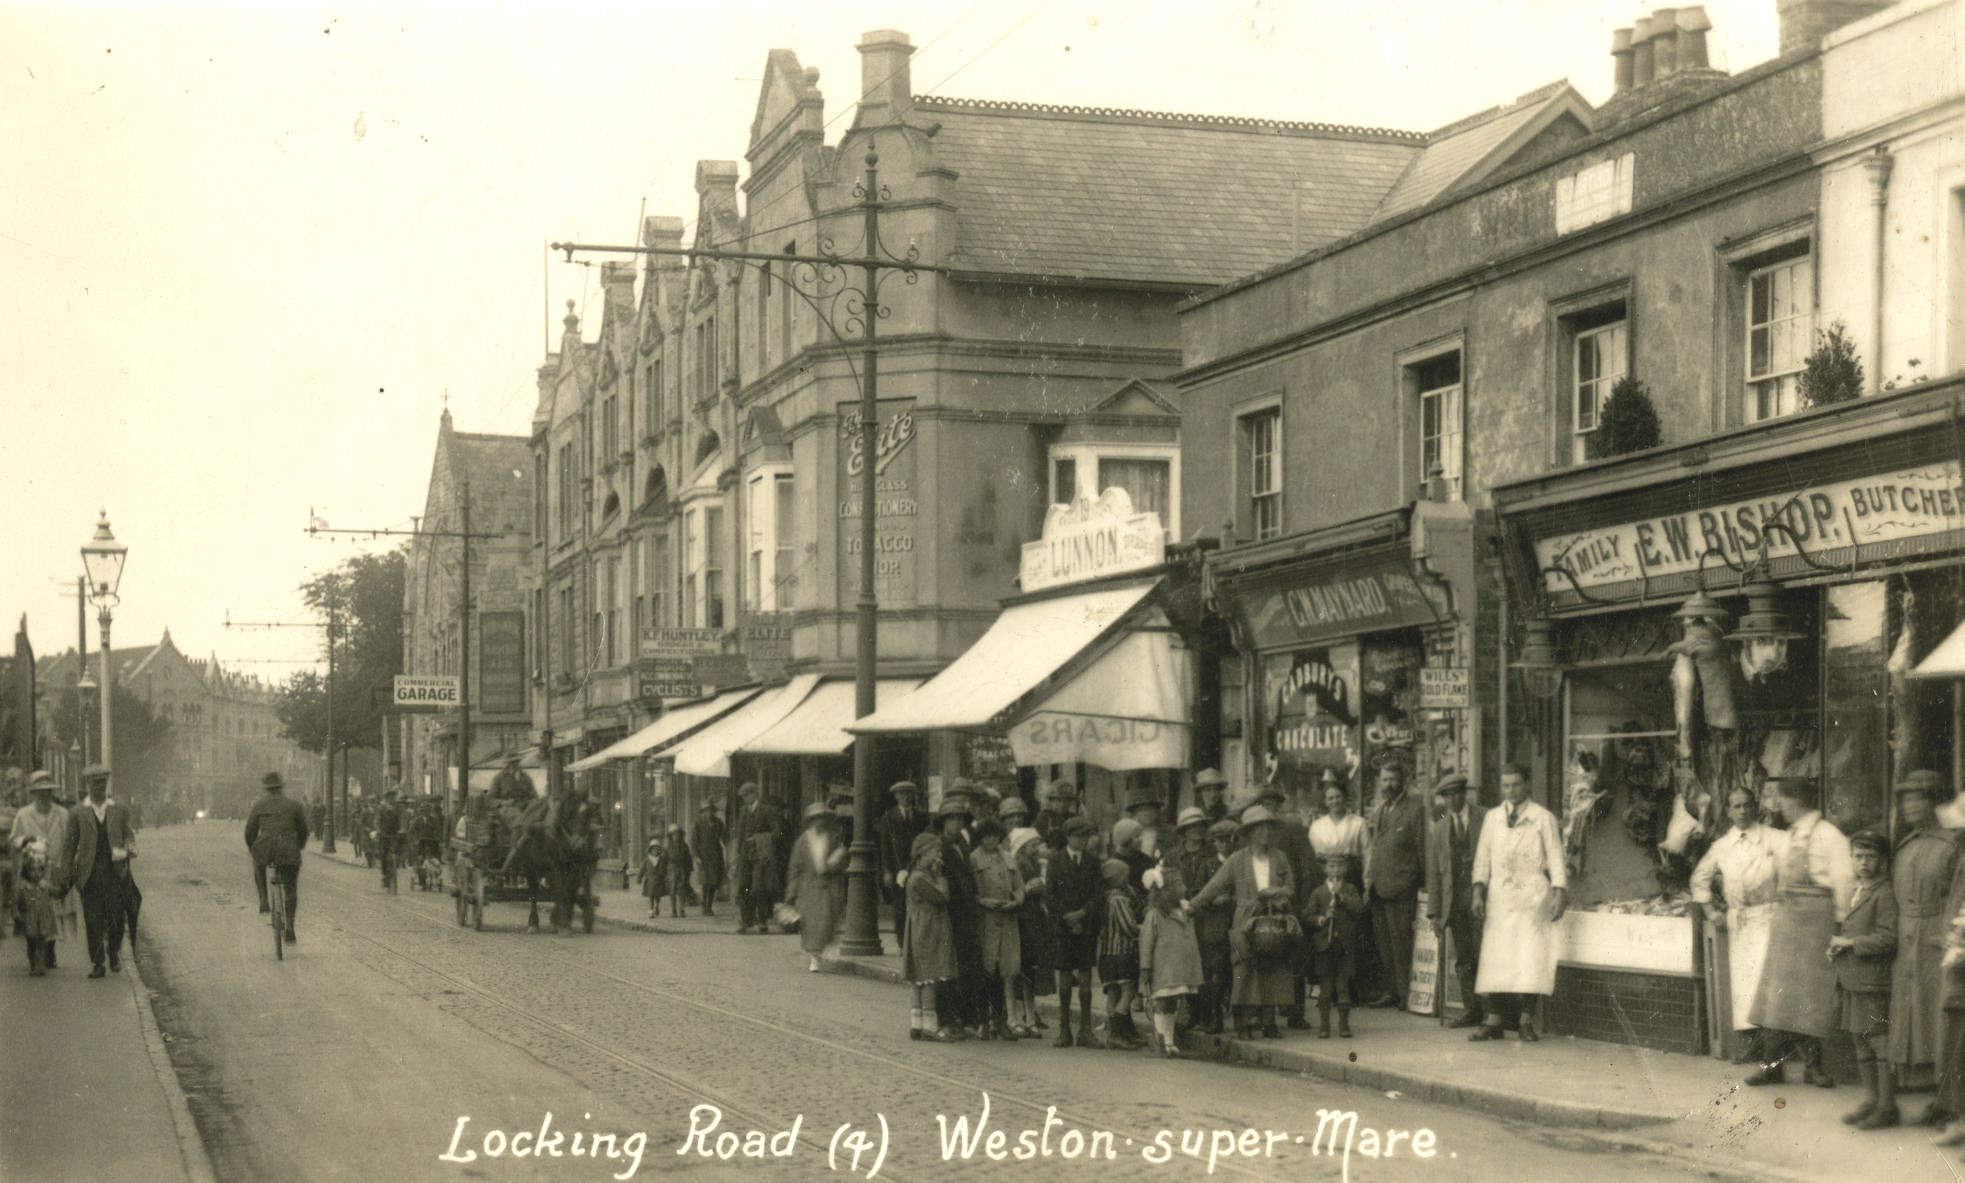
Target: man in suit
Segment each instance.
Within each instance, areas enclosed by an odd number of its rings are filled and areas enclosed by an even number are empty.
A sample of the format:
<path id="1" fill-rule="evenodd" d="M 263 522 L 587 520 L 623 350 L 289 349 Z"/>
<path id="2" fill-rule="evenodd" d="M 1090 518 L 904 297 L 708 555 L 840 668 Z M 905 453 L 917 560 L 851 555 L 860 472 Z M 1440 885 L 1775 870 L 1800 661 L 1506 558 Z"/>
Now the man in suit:
<path id="1" fill-rule="evenodd" d="M 270 912 L 266 877 L 270 866 L 285 890 L 284 938 L 289 943 L 296 943 L 295 918 L 297 914 L 297 885 L 301 862 L 301 853 L 310 835 L 310 826 L 304 810 L 297 802 L 285 796 L 283 779 L 278 772 L 268 772 L 262 778 L 262 795 L 250 811 L 244 830 L 244 840 L 252 854 L 260 913 Z"/>
<path id="2" fill-rule="evenodd" d="M 702 807 L 695 820 L 691 840 L 702 891 L 701 905 L 705 916 L 712 915 L 715 898 L 725 879 L 727 827 L 718 813 L 718 802 L 710 801 Z"/>
<path id="3" fill-rule="evenodd" d="M 784 860 L 777 857 L 780 823 L 774 811 L 761 798 L 759 786 L 753 781 L 739 787 L 740 810 L 734 826 L 737 864 L 735 880 L 739 896 L 741 933 L 752 931 L 767 932 L 776 893 L 761 885 L 772 881 L 771 871 L 782 871 Z M 754 866 L 761 859 L 776 865 L 770 868 Z M 769 841 L 752 841 L 769 835 Z"/>
<path id="4" fill-rule="evenodd" d="M 1379 764 L 1377 798 L 1367 822 L 1366 884 L 1369 892 L 1374 941 L 1389 980 L 1385 985 L 1401 1010 L 1410 981 L 1418 893 L 1425 877 L 1425 807 L 1407 790 L 1405 765 L 1392 758 Z"/>
<path id="5" fill-rule="evenodd" d="M 891 904 L 897 941 L 905 937 L 906 899 L 904 880 L 915 837 L 926 831 L 930 820 L 918 805 L 918 787 L 914 782 L 903 780 L 890 787 L 896 804 L 882 815 L 875 828 L 880 861 L 880 883 Z"/>
<path id="6" fill-rule="evenodd" d="M 1479 947 L 1482 925 L 1475 920 L 1471 909 L 1474 849 L 1487 811 L 1478 804 L 1470 804 L 1468 778 L 1458 773 L 1447 773 L 1434 788 L 1436 816 L 1428 841 L 1425 877 L 1428 916 L 1444 955 L 1446 936 L 1451 934 L 1453 945 L 1453 969 L 1459 983 L 1464 1012 L 1450 1025 L 1459 1029 L 1480 1024 L 1483 1013 L 1474 989 L 1479 960 Z"/>
<path id="7" fill-rule="evenodd" d="M 104 978 L 105 953 L 109 970 L 120 972 L 120 954 L 124 933 L 125 914 L 124 891 L 135 833 L 127 807 L 109 798 L 110 770 L 102 765 L 91 765 L 83 772 L 88 798 L 71 809 L 66 865 L 82 900 L 87 945 L 92 965 L 90 978 Z"/>

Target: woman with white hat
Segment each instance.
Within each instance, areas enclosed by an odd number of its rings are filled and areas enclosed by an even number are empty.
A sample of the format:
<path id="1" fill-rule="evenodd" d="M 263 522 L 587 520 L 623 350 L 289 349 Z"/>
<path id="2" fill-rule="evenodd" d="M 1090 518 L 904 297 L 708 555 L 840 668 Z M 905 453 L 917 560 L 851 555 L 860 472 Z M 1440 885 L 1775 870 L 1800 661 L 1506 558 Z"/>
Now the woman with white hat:
<path id="1" fill-rule="evenodd" d="M 1207 907 L 1217 899 L 1232 894 L 1236 905 L 1229 936 L 1233 976 L 1229 1002 L 1235 1007 L 1238 1036 L 1251 1039 L 1258 1021 L 1264 1038 L 1281 1038 L 1276 1018 L 1277 1009 L 1291 1004 L 1296 966 L 1294 958 L 1259 956 L 1249 937 L 1258 913 L 1272 911 L 1290 912 L 1294 886 L 1290 861 L 1272 844 L 1279 822 L 1263 805 L 1253 805 L 1243 812 L 1239 830 L 1246 844 L 1230 856 L 1210 880 L 1187 903 L 1191 913 Z"/>
<path id="2" fill-rule="evenodd" d="M 809 956 L 808 971 L 817 972 L 820 967 L 819 957 L 833 938 L 843 899 L 843 876 L 848 852 L 832 825 L 833 813 L 824 802 L 814 802 L 803 811 L 804 828 L 790 859 L 786 878 L 788 899 L 799 912 L 801 945 Z"/>

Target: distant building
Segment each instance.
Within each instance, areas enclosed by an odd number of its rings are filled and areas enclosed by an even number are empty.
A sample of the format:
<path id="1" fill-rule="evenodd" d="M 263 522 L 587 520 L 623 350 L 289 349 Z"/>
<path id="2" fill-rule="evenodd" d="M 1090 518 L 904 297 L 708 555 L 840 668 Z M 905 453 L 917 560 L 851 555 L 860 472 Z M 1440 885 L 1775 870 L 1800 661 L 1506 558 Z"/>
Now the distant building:
<path id="1" fill-rule="evenodd" d="M 325 762 L 286 739 L 277 713 L 275 688 L 256 677 L 228 671 L 215 659 L 189 659 L 176 646 L 167 628 L 157 645 L 111 650 L 111 667 L 117 683 L 148 705 L 167 729 L 167 751 L 159 758 L 154 783 L 116 783 L 115 790 L 124 800 L 139 801 L 152 821 L 191 816 L 201 809 L 212 815 L 243 816 L 267 771 L 280 772 L 298 796 L 318 794 Z M 40 662 L 41 714 L 50 719 L 57 704 L 76 693 L 78 663 L 73 649 Z M 86 723 L 94 743 L 99 709 L 92 694 Z M 99 653 L 86 654 L 89 677 L 98 678 Z"/>

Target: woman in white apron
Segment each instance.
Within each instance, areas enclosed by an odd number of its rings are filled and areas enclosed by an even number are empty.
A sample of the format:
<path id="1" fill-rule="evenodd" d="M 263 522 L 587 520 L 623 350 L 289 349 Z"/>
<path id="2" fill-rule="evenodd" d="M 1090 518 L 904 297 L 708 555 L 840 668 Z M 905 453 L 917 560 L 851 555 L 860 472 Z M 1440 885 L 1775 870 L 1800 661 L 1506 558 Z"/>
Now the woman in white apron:
<path id="1" fill-rule="evenodd" d="M 1692 874 L 1690 886 L 1693 900 L 1703 909 L 1708 923 L 1727 934 L 1727 964 L 1730 986 L 1730 1021 L 1734 1030 L 1745 1033 L 1745 1045 L 1735 1063 L 1764 1062 L 1771 1057 L 1761 1049 L 1758 1030 L 1748 1019 L 1767 955 L 1777 891 L 1776 854 L 1780 833 L 1758 822 L 1758 802 L 1753 792 L 1741 787 L 1730 794 L 1727 807 L 1732 826 L 1712 844 Z M 1719 881 L 1725 908 L 1713 909 L 1715 875 Z"/>
<path id="2" fill-rule="evenodd" d="M 1469 1038 L 1474 1041 L 1501 1039 L 1505 1028 L 1517 1021 L 1522 1042 L 1539 1040 L 1527 1012 L 1535 997 L 1553 993 L 1558 955 L 1557 924 L 1566 907 L 1566 875 L 1561 838 L 1554 814 L 1528 798 L 1528 778 L 1521 768 L 1508 765 L 1501 774 L 1502 807 L 1488 811 L 1477 842 L 1473 868 L 1473 914 L 1484 921 L 1480 959 L 1475 988 L 1484 1003 L 1485 1021 Z"/>

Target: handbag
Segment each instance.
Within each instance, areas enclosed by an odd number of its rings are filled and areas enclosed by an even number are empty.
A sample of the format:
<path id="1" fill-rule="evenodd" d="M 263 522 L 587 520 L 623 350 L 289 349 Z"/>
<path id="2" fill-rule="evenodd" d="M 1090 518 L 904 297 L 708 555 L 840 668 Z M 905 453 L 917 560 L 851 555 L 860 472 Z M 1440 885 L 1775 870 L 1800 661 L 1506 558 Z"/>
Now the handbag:
<path id="1" fill-rule="evenodd" d="M 794 906 L 787 902 L 778 902 L 773 909 L 773 920 L 783 931 L 788 933 L 797 931 L 802 924 L 802 916 Z"/>
<path id="2" fill-rule="evenodd" d="M 1286 911 L 1272 911 L 1260 912 L 1251 918 L 1248 937 L 1250 950 L 1256 959 L 1269 962 L 1288 961 L 1295 957 L 1301 937 L 1301 923 Z"/>

